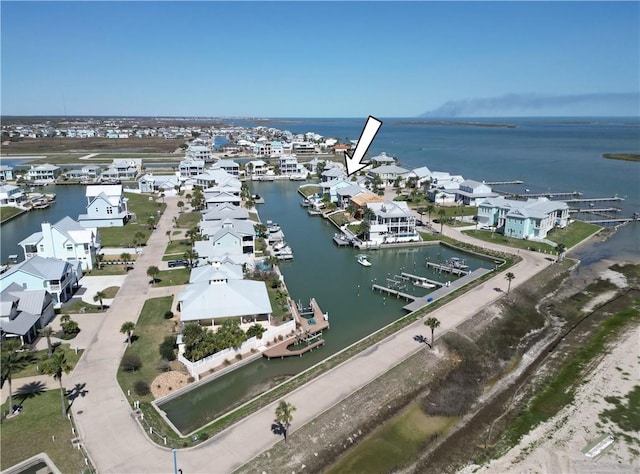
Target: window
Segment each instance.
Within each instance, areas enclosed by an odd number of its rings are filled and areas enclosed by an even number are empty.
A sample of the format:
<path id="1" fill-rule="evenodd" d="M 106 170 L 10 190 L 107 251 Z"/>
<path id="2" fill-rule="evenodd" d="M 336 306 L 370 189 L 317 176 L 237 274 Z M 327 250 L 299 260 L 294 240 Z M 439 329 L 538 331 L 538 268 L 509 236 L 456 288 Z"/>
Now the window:
<path id="1" fill-rule="evenodd" d="M 66 250 L 69 251 L 73 250 L 73 245 L 71 244 L 66 244 Z"/>
<path id="2" fill-rule="evenodd" d="M 107 214 L 112 215 L 113 213 L 113 209 L 114 208 L 110 207 L 108 208 L 107 209 Z"/>

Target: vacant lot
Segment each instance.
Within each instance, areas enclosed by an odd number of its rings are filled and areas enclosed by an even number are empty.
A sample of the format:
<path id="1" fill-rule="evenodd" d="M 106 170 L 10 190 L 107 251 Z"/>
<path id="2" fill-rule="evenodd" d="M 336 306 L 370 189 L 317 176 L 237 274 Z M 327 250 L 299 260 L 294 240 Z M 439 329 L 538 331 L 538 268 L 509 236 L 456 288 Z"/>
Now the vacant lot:
<path id="1" fill-rule="evenodd" d="M 103 138 L 72 138 L 56 137 L 54 138 L 26 139 L 16 142 L 12 142 L 8 145 L 3 147 L 3 153 L 12 154 L 29 153 L 80 152 L 117 151 L 143 153 L 171 153 L 185 143 L 185 139 L 141 138 L 113 139 Z"/>

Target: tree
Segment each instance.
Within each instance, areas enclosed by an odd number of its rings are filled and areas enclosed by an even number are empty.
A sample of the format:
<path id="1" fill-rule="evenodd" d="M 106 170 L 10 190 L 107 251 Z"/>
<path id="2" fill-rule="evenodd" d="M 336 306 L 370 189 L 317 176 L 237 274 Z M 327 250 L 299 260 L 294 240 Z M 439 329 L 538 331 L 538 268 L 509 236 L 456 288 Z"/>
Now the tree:
<path id="1" fill-rule="evenodd" d="M 154 216 L 148 216 L 147 221 L 147 226 L 149 230 L 153 230 L 154 229 L 156 225 Z"/>
<path id="2" fill-rule="evenodd" d="M 166 193 L 162 192 L 161 191 L 160 196 L 162 200 L 162 203 L 166 202 L 165 201 L 165 194 Z"/>
<path id="3" fill-rule="evenodd" d="M 442 233 L 443 229 L 444 219 L 446 212 L 444 209 L 439 209 L 438 211 L 439 219 L 441 227 L 440 233 Z"/>
<path id="4" fill-rule="evenodd" d="M 146 237 L 144 233 L 140 231 L 139 231 L 134 234 L 134 244 L 136 248 L 140 245 L 141 245 L 145 238 Z"/>
<path id="5" fill-rule="evenodd" d="M 128 321 L 123 323 L 120 329 L 120 332 L 127 335 L 127 344 L 130 345 L 131 343 L 131 339 L 132 333 L 135 327 L 135 323 L 131 322 L 132 321 Z"/>
<path id="6" fill-rule="evenodd" d="M 103 303 L 103 299 L 107 298 L 106 297 L 106 295 L 104 291 L 99 291 L 94 295 L 93 300 L 94 302 L 99 301 L 101 310 L 104 309 Z"/>
<path id="7" fill-rule="evenodd" d="M 293 414 L 296 410 L 296 407 L 292 404 L 283 400 L 277 406 L 275 411 L 276 421 L 280 427 L 286 444 L 287 438 L 288 430 L 290 426 L 293 419 Z"/>
<path id="8" fill-rule="evenodd" d="M 424 324 L 430 328 L 431 330 L 431 345 L 433 348 L 434 340 L 434 330 L 440 326 L 440 322 L 437 318 L 433 317 L 431 317 L 426 320 Z"/>
<path id="9" fill-rule="evenodd" d="M 67 335 L 73 335 L 79 333 L 79 327 L 76 321 L 72 320 L 67 313 L 61 316 L 60 322 L 63 332 Z"/>
<path id="10" fill-rule="evenodd" d="M 431 213 L 435 210 L 435 206 L 432 204 L 428 204 L 426 208 L 426 212 L 428 213 L 428 218 L 430 222 L 431 220 Z"/>
<path id="11" fill-rule="evenodd" d="M 511 282 L 514 278 L 515 280 L 515 276 L 512 272 L 508 272 L 505 276 L 505 278 L 508 282 L 508 289 L 507 293 L 511 292 L 510 291 Z"/>
<path id="12" fill-rule="evenodd" d="M 131 254 L 127 252 L 123 252 L 120 256 L 121 260 L 126 263 L 130 261 L 131 261 Z"/>
<path id="13" fill-rule="evenodd" d="M 104 255 L 100 253 L 98 253 L 97 255 L 96 253 L 95 259 L 98 271 L 99 270 L 102 268 L 102 262 L 104 258 Z"/>
<path id="14" fill-rule="evenodd" d="M 45 327 L 38 330 L 38 332 L 41 337 L 45 337 L 47 341 L 48 350 L 47 357 L 50 359 L 52 356 L 53 352 L 53 348 L 51 342 L 51 337 L 54 333 L 53 329 L 49 326 L 45 326 Z"/>
<path id="15" fill-rule="evenodd" d="M 356 229 L 356 233 L 358 237 L 361 236 L 365 240 L 367 240 L 367 236 L 369 232 L 370 228 L 370 222 L 366 220 L 362 220 Z"/>
<path id="16" fill-rule="evenodd" d="M 188 230 L 187 230 L 185 234 L 187 238 L 189 238 L 192 247 L 194 245 L 195 241 L 199 241 L 203 239 L 203 238 L 202 234 L 197 226 L 193 226 L 193 227 Z"/>
<path id="17" fill-rule="evenodd" d="M 171 230 L 167 230 L 165 234 L 168 238 L 170 243 L 172 240 L 172 232 Z"/>
<path id="18" fill-rule="evenodd" d="M 259 324 L 253 324 L 246 332 L 247 337 L 250 338 L 255 336 L 257 339 L 261 339 L 266 329 L 265 327 Z"/>
<path id="19" fill-rule="evenodd" d="M 196 251 L 192 249 L 187 249 L 182 257 L 189 262 L 189 267 L 193 267 L 195 262 L 198 258 L 199 257 Z"/>
<path id="20" fill-rule="evenodd" d="M 159 268 L 156 266 L 149 266 L 147 270 L 147 275 L 152 278 L 152 284 L 155 283 L 156 279 L 160 272 Z"/>
<path id="21" fill-rule="evenodd" d="M 29 362 L 25 352 L 16 352 L 20 345 L 17 341 L 4 341 L 2 344 L 2 349 L 0 363 L 1 376 L 0 381 L 0 387 L 2 387 L 6 381 L 8 383 L 9 393 L 9 407 L 10 413 L 13 408 L 12 397 L 12 375 L 25 367 Z"/>
<path id="22" fill-rule="evenodd" d="M 182 213 L 185 205 L 186 204 L 182 201 L 178 201 L 177 206 L 179 208 L 179 212 Z"/>
<path id="23" fill-rule="evenodd" d="M 53 376 L 54 379 L 60 383 L 62 415 L 64 416 L 66 412 L 65 399 L 65 392 L 62 385 L 62 379 L 63 373 L 65 374 L 70 372 L 72 368 L 67 361 L 64 351 L 61 351 L 54 354 L 52 358 L 48 360 L 41 366 L 44 373 Z"/>

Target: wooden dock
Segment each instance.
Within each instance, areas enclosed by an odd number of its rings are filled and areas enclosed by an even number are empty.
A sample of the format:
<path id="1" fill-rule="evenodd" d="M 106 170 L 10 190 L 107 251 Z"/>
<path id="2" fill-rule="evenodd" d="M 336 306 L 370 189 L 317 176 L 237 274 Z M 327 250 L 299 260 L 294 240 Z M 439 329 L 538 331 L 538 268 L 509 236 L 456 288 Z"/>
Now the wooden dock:
<path id="1" fill-rule="evenodd" d="M 417 297 L 413 295 L 406 293 L 377 284 L 372 284 L 372 290 L 375 291 L 375 290 L 386 293 L 392 295 L 397 297 L 395 298 L 401 298 L 413 301 L 417 299 Z"/>
<path id="2" fill-rule="evenodd" d="M 591 214 L 606 213 L 615 212 L 613 213 L 622 212 L 622 209 L 617 207 L 610 207 L 606 208 L 570 208 L 569 211 L 571 213 L 587 213 Z"/>
<path id="3" fill-rule="evenodd" d="M 342 234 L 334 234 L 333 239 L 334 242 L 339 246 L 350 246 L 352 242 L 350 241 L 346 235 Z"/>
<path id="4" fill-rule="evenodd" d="M 519 184 L 523 184 L 525 182 L 521 180 L 508 180 L 506 181 L 483 181 L 483 185 L 484 184 L 491 186 L 502 185 Z"/>
<path id="5" fill-rule="evenodd" d="M 321 339 L 322 331 L 329 328 L 328 314 L 323 313 L 315 299 L 311 298 L 309 307 L 307 312 L 303 311 L 289 298 L 289 306 L 299 328 L 297 333 L 272 346 L 263 352 L 263 356 L 269 359 L 274 358 L 281 358 L 295 356 L 301 357 L 304 353 L 309 352 L 318 347 L 324 345 L 325 341 Z M 308 343 L 299 349 L 289 350 L 288 348 L 297 343 Z M 310 318 L 303 317 L 310 314 Z"/>
<path id="6" fill-rule="evenodd" d="M 615 202 L 624 201 L 624 198 L 616 196 L 611 197 L 597 198 L 583 198 L 569 199 L 564 201 L 568 204 L 589 203 L 593 203 L 600 202 L 600 203 L 607 202 Z"/>
<path id="7" fill-rule="evenodd" d="M 452 273 L 450 274 L 461 276 L 468 275 L 470 272 L 467 270 L 456 268 L 451 266 L 433 263 L 434 262 L 426 262 L 426 266 L 434 269 L 441 272 Z"/>
<path id="8" fill-rule="evenodd" d="M 425 282 L 438 286 L 443 286 L 443 283 L 438 281 L 434 280 L 424 277 L 404 272 L 401 272 L 401 275 L 413 281 Z"/>

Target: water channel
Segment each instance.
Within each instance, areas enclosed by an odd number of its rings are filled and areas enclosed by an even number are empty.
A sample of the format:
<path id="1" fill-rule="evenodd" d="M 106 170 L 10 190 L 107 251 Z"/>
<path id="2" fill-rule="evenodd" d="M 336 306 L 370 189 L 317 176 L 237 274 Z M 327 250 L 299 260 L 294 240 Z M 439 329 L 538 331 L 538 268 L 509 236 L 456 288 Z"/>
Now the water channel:
<path id="1" fill-rule="evenodd" d="M 161 405 L 162 409 L 179 430 L 188 433 L 215 419 L 240 400 L 247 400 L 288 377 L 297 373 L 395 320 L 406 312 L 401 307 L 408 302 L 370 291 L 372 281 L 382 284 L 402 271 L 444 282 L 456 278 L 446 274 L 439 274 L 427 269 L 425 264 L 427 257 L 433 262 L 443 261 L 454 256 L 464 258 L 471 269 L 482 267 L 492 268 L 493 261 L 470 256 L 441 246 L 427 246 L 369 251 L 371 267 L 360 266 L 356 261 L 357 251 L 351 248 L 337 248 L 332 239 L 336 227 L 322 218 L 308 216 L 305 209 L 299 205 L 301 198 L 297 191 L 299 182 L 274 182 L 270 183 L 252 183 L 251 191 L 264 197 L 266 202 L 258 207 L 262 221 L 269 219 L 280 225 L 295 255 L 295 260 L 279 265 L 292 298 L 305 304 L 314 296 L 323 310 L 328 312 L 331 328 L 323 334 L 326 345 L 301 357 L 268 360 L 260 359 L 219 378 L 215 379 Z M 418 295 L 431 291 L 408 285 L 405 291 Z"/>

